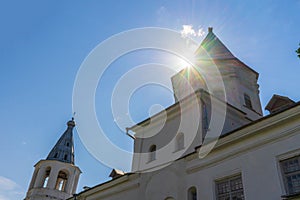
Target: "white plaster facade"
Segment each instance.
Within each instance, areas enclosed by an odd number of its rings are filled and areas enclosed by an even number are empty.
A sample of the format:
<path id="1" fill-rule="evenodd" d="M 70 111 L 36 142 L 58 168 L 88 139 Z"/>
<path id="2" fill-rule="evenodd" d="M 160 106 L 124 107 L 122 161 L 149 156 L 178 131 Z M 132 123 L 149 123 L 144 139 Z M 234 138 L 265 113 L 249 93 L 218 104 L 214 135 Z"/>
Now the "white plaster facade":
<path id="1" fill-rule="evenodd" d="M 196 91 L 195 100 L 180 82 L 180 75 L 175 75 L 172 79 L 174 92 L 178 98 L 176 103 L 165 110 L 128 129 L 135 133 L 134 150 L 135 154 L 132 163 L 132 172 L 114 178 L 110 181 L 100 184 L 81 192 L 70 199 L 75 200 L 171 200 L 213 200 L 217 199 L 224 200 L 265 200 L 300 199 L 300 103 L 296 103 L 278 112 L 262 117 L 262 112 L 257 81 L 259 75 L 232 55 L 224 45 L 217 43 L 218 49 L 212 51 L 229 57 L 216 58 L 211 56 L 221 72 L 228 96 L 226 104 L 218 99 L 218 90 L 209 94 L 204 83 L 191 83 Z M 200 148 L 210 144 L 203 144 L 203 137 L 215 134 L 206 126 L 207 120 L 211 115 L 211 106 L 212 102 L 217 109 L 226 106 L 226 113 L 224 125 L 219 139 L 211 152 L 203 157 L 199 156 Z M 294 182 L 295 192 L 291 194 L 287 185 L 286 177 L 283 173 L 283 161 L 290 158 L 298 158 L 299 168 L 295 167 Z M 225 180 L 230 180 L 231 176 L 239 180 L 239 196 L 233 197 L 235 191 L 228 193 L 228 197 L 221 198 L 218 187 Z M 184 136 L 184 143 L 183 148 L 177 150 L 176 139 L 179 133 Z M 245 105 L 245 93 L 251 98 L 251 109 Z M 211 38 L 218 43 L 210 28 L 210 35 L 204 42 Z M 187 119 L 180 128 L 182 117 Z M 191 188 L 197 192 L 189 195 Z M 198 128 L 194 134 L 193 124 Z M 196 82 L 202 79 L 195 78 Z"/>
<path id="2" fill-rule="evenodd" d="M 153 172 L 143 173 L 130 173 L 97 186 L 78 194 L 76 200 L 105 200 L 136 199 L 163 200 L 169 197 L 182 200 L 188 200 L 188 196 L 187 192 L 190 187 L 197 187 L 197 200 L 206 199 L 212 200 L 216 198 L 216 181 L 239 174 L 241 175 L 242 179 L 244 194 L 244 199 L 251 200 L 263 199 L 267 200 L 286 199 L 282 196 L 287 193 L 285 187 L 279 163 L 284 159 L 300 155 L 300 105 L 298 104 L 292 108 L 273 116 L 268 116 L 260 120 L 220 138 L 217 144 L 211 153 L 204 158 L 199 159 L 198 152 L 196 151 L 176 161 L 172 164 L 162 169 Z M 293 199 L 299 199 L 298 196 Z"/>
<path id="3" fill-rule="evenodd" d="M 35 165 L 35 169 L 27 194 L 26 200 L 64 200 L 70 197 L 75 193 L 76 193 L 77 185 L 81 171 L 78 167 L 71 164 L 59 161 L 53 160 L 41 160 Z M 66 172 L 67 176 L 67 180 L 61 191 L 57 188 L 58 184 L 58 178 L 59 172 Z M 45 185 L 46 171 L 50 169 L 49 179 Z"/>

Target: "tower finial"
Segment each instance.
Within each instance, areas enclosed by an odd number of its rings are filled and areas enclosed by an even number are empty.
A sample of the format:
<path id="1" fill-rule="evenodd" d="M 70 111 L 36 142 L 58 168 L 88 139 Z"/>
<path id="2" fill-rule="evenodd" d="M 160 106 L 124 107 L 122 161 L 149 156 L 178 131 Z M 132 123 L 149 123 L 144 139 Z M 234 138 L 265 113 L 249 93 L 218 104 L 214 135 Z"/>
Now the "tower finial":
<path id="1" fill-rule="evenodd" d="M 72 119 L 73 122 L 76 114 L 76 113 L 77 112 L 73 112 Z"/>
<path id="2" fill-rule="evenodd" d="M 213 27 L 208 27 L 208 32 L 210 32 L 208 33 L 213 32 Z"/>
<path id="3" fill-rule="evenodd" d="M 75 125 L 74 117 L 76 113 L 77 112 L 74 112 L 70 121 L 67 122 L 67 126 L 72 128 L 76 126 Z"/>

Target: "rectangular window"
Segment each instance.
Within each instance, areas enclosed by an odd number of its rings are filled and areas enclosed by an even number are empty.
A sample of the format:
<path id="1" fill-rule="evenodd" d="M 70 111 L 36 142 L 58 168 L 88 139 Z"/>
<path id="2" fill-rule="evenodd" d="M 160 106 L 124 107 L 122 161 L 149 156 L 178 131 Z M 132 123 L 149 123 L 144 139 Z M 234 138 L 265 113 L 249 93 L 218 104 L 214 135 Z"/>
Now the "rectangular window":
<path id="1" fill-rule="evenodd" d="M 249 95 L 245 94 L 244 95 L 245 106 L 248 108 L 253 109 L 252 106 L 251 100 Z"/>
<path id="2" fill-rule="evenodd" d="M 284 184 L 286 189 L 287 195 L 299 194 L 300 192 L 300 156 L 297 156 L 295 157 L 280 161 L 280 163 L 284 180 Z"/>
<path id="3" fill-rule="evenodd" d="M 225 179 L 216 182 L 216 186 L 217 200 L 244 200 L 243 186 L 242 181 L 241 175 L 233 177 L 232 177 Z"/>

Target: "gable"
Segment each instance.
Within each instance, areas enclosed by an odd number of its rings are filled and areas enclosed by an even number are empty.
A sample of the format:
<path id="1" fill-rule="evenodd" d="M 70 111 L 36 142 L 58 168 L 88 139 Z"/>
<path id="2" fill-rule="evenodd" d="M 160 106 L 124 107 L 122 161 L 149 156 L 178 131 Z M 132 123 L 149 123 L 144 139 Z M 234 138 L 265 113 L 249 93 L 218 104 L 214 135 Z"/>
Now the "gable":
<path id="1" fill-rule="evenodd" d="M 278 95 L 275 94 L 271 99 L 267 105 L 265 109 L 269 111 L 270 113 L 274 113 L 285 109 L 289 107 L 294 104 L 295 104 L 295 102 L 289 98 L 284 96 Z"/>

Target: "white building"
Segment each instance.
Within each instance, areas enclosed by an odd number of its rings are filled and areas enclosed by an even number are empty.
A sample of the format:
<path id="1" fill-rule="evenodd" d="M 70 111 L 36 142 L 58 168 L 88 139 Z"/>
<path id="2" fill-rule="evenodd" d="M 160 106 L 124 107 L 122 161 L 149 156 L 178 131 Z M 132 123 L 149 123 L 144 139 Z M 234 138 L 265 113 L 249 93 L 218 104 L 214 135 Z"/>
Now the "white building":
<path id="1" fill-rule="evenodd" d="M 175 104 L 163 111 L 128 129 L 135 133 L 134 146 L 134 155 L 132 163 L 132 172 L 124 174 L 117 170 L 113 170 L 111 174 L 112 180 L 85 190 L 73 196 L 71 200 L 161 200 L 243 200 L 263 200 L 300 199 L 300 103 L 296 103 L 286 97 L 274 95 L 266 107 L 270 114 L 263 117 L 259 96 L 258 73 L 236 58 L 215 35 L 210 27 L 209 32 L 196 53 L 198 60 L 197 66 L 193 68 L 187 68 L 172 77 L 175 99 Z M 222 101 L 223 96 L 221 87 L 209 87 L 198 72 L 197 68 L 209 73 L 212 78 L 218 76 L 210 68 L 216 66 L 222 77 L 224 83 L 226 95 L 226 102 Z M 189 79 L 184 78 L 186 73 L 190 74 Z M 220 131 L 218 122 L 223 122 Z M 195 92 L 188 89 L 190 84 Z M 166 121 L 161 123 L 166 115 Z"/>

